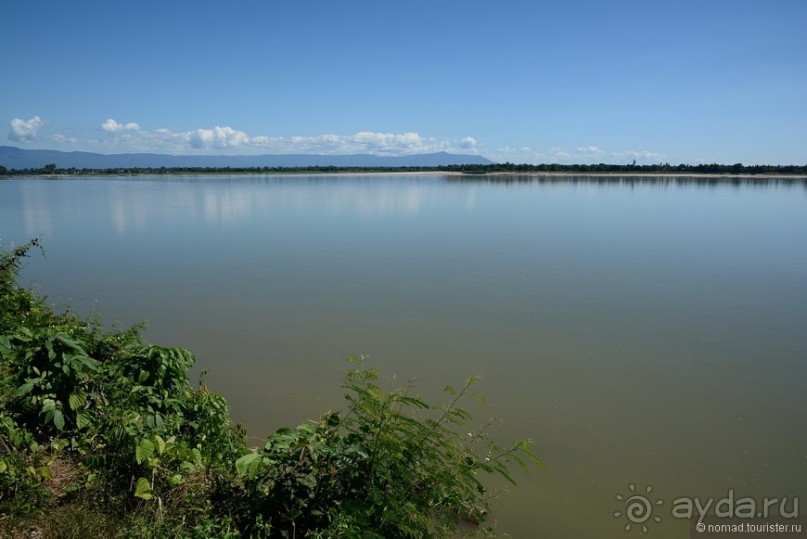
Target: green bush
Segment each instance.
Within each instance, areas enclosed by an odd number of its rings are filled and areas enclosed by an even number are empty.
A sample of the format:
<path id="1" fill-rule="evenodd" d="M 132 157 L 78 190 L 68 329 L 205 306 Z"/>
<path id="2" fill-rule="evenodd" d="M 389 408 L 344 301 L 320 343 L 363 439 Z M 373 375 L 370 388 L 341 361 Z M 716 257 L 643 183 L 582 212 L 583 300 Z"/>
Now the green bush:
<path id="1" fill-rule="evenodd" d="M 351 357 L 344 384 L 348 404 L 345 412 L 327 413 L 317 422 L 275 432 L 260 450 L 249 450 L 243 428 L 231 426 L 226 400 L 201 383 L 193 387 L 186 376 L 195 359 L 191 351 L 143 343 L 139 327 L 117 332 L 105 331 L 98 322 L 81 320 L 75 313 L 56 313 L 37 295 L 15 284 L 22 258 L 39 245 L 36 240 L 8 251 L 0 249 L 0 511 L 0 536 L 21 537 L 34 530 L 42 537 L 379 537 L 446 537 L 454 533 L 461 518 L 484 524 L 491 493 L 485 487 L 480 474 L 495 474 L 512 482 L 510 464 L 543 466 L 524 441 L 502 449 L 489 439 L 487 426 L 473 431 L 470 414 L 460 406 L 478 380 L 472 377 L 459 392 L 447 386 L 448 404 L 432 406 L 413 394 L 413 386 L 387 391 L 378 384 L 379 374 L 360 357 Z M 481 525 L 477 532 L 492 535 L 492 530 Z M 67 520 L 54 527 L 53 518 Z"/>
<path id="2" fill-rule="evenodd" d="M 443 407 L 432 406 L 412 394 L 412 386 L 387 392 L 377 385 L 377 370 L 366 368 L 364 358 L 350 357 L 358 367 L 347 371 L 345 385 L 349 406 L 346 412 L 326 414 L 318 423 L 303 425 L 294 430 L 283 429 L 272 435 L 262 450 L 246 454 L 236 462 L 237 471 L 245 480 L 243 508 L 249 511 L 241 521 L 271 522 L 273 531 L 289 537 L 442 537 L 454 533 L 459 517 L 483 523 L 487 512 L 488 492 L 478 476 L 482 472 L 500 475 L 513 482 L 506 465 L 512 461 L 526 468 L 525 459 L 541 466 L 541 462 L 530 452 L 528 442 L 519 442 L 505 450 L 490 442 L 486 428 L 467 434 L 467 425 L 472 416 L 458 405 L 478 379 L 471 378 L 459 393 L 447 386 L 452 400 Z"/>

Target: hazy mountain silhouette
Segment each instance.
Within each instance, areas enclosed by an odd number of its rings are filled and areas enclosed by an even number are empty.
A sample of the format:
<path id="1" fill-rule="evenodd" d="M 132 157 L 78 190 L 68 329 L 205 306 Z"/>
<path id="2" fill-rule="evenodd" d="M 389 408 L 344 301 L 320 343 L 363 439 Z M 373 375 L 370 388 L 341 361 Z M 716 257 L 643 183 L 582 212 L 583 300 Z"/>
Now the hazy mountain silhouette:
<path id="1" fill-rule="evenodd" d="M 53 150 L 31 150 L 8 146 L 0 146 L 0 164 L 8 169 L 39 169 L 48 164 L 56 164 L 58 168 L 98 169 L 113 168 L 208 167 L 281 167 L 335 166 L 342 167 L 396 167 L 419 166 L 429 167 L 462 164 L 491 164 L 490 160 L 477 155 L 453 154 L 444 152 L 398 156 L 379 156 L 367 154 L 339 155 L 297 154 L 269 154 L 249 156 L 209 155 L 175 155 L 148 153 L 103 154 L 88 152 L 65 152 Z"/>

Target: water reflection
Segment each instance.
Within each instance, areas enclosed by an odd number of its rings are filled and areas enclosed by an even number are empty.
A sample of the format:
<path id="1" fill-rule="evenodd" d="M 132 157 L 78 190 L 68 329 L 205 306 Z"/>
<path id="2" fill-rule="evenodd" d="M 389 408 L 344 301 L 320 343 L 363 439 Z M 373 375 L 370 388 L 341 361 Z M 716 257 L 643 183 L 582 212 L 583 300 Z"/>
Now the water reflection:
<path id="1" fill-rule="evenodd" d="M 121 236 L 132 230 L 145 230 L 154 219 L 169 222 L 200 218 L 209 223 L 232 223 L 249 218 L 253 214 L 282 210 L 340 212 L 354 212 L 361 215 L 406 214 L 415 215 L 428 208 L 462 197 L 461 205 L 470 210 L 475 206 L 478 192 L 473 186 L 484 185 L 512 186 L 519 185 L 554 185 L 563 188 L 585 185 L 594 187 L 705 188 L 712 190 L 721 187 L 764 189 L 802 188 L 807 192 L 807 180 L 794 178 L 643 176 L 528 175 L 455 175 L 411 176 L 402 181 L 397 177 L 379 175 L 363 176 L 327 175 L 302 177 L 298 176 L 170 177 L 142 177 L 130 179 L 105 178 L 101 180 L 105 194 L 91 193 L 100 207 L 108 208 L 111 226 Z M 22 180 L 18 192 L 26 236 L 49 235 L 54 232 L 52 215 L 41 208 L 55 205 L 61 208 L 66 200 L 77 206 L 80 187 L 93 178 L 75 180 Z M 472 187 L 459 192 L 449 186 L 461 183 Z M 313 184 L 322 187 L 314 195 L 310 188 Z M 161 186 L 172 185 L 168 193 Z M 61 203 L 52 199 L 59 196 Z"/>
<path id="2" fill-rule="evenodd" d="M 159 179 L 130 181 L 114 179 L 99 179 L 98 192 L 86 194 L 96 199 L 98 207 L 107 209 L 111 226 L 121 237 L 134 230 L 144 231 L 155 222 L 172 223 L 200 219 L 209 224 L 233 224 L 256 215 L 290 211 L 301 212 L 353 213 L 366 216 L 394 214 L 416 215 L 426 208 L 442 204 L 449 198 L 470 210 L 475 204 L 476 190 L 472 188 L 458 192 L 437 177 L 403 182 L 381 177 L 363 178 L 334 176 L 313 178 L 257 177 L 243 177 L 238 181 L 176 180 L 164 183 Z M 58 211 L 69 212 L 63 201 L 55 198 L 65 196 L 73 201 L 76 193 L 69 193 L 71 189 L 79 189 L 92 179 L 60 181 L 57 189 L 46 190 L 34 180 L 24 180 L 20 185 L 20 209 L 25 220 L 26 236 L 49 235 L 54 231 L 50 212 L 42 211 L 46 207 L 56 207 Z M 309 188 L 312 183 L 321 186 L 315 193 Z"/>
<path id="3" fill-rule="evenodd" d="M 35 184 L 19 190 L 18 204 L 22 214 L 24 231 L 26 240 L 41 235 L 50 235 L 53 230 L 53 224 L 50 213 L 47 209 L 49 206 L 48 191 Z"/>
<path id="4" fill-rule="evenodd" d="M 255 199 L 247 192 L 240 190 L 234 192 L 230 190 L 223 192 L 219 189 L 213 189 L 209 187 L 203 187 L 201 195 L 203 201 L 201 205 L 204 213 L 203 217 L 206 222 L 211 223 L 219 223 L 232 222 L 247 217 L 252 213 L 255 203 Z"/>
<path id="5" fill-rule="evenodd" d="M 693 186 L 708 188 L 727 185 L 739 187 L 769 188 L 790 187 L 799 186 L 807 190 L 807 179 L 800 177 L 705 176 L 675 176 L 651 175 L 647 176 L 633 175 L 599 175 L 521 174 L 497 174 L 459 174 L 445 177 L 447 181 L 458 183 L 491 183 L 503 185 L 532 183 L 547 184 L 594 184 L 600 186 L 625 186 L 648 185 L 656 187 L 676 186 L 680 187 Z"/>

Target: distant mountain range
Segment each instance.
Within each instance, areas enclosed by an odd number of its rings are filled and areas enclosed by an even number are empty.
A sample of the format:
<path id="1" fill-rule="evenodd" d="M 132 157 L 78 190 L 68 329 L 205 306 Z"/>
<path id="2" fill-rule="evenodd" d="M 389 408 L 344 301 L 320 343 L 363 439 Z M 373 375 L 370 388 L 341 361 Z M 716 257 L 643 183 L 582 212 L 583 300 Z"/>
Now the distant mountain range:
<path id="1" fill-rule="evenodd" d="M 477 155 L 453 154 L 444 152 L 398 156 L 380 156 L 365 154 L 343 155 L 291 154 L 269 154 L 249 156 L 207 155 L 175 155 L 148 153 L 103 154 L 88 152 L 65 152 L 53 150 L 31 150 L 8 146 L 0 146 L 0 164 L 8 169 L 38 169 L 53 163 L 59 168 L 97 169 L 116 168 L 227 167 L 241 168 L 264 167 L 298 167 L 321 166 L 356 167 L 428 167 L 467 164 L 492 164 L 490 160 Z"/>

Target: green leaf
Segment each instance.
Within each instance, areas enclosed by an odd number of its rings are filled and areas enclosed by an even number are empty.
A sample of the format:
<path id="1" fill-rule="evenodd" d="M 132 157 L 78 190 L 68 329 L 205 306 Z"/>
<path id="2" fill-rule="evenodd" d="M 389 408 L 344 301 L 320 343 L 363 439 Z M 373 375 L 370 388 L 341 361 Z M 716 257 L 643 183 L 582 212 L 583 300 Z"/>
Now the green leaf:
<path id="1" fill-rule="evenodd" d="M 162 455 L 165 451 L 166 443 L 160 436 L 155 434 L 153 437 L 153 440 L 156 446 L 157 453 L 158 455 Z"/>
<path id="2" fill-rule="evenodd" d="M 464 410 L 460 408 L 454 408 L 447 411 L 448 415 L 456 418 L 460 420 L 471 420 L 472 416 Z"/>
<path id="3" fill-rule="evenodd" d="M 4 459 L 0 458 L 0 473 L 5 473 L 8 468 L 6 461 Z"/>
<path id="4" fill-rule="evenodd" d="M 98 361 L 90 357 L 86 356 L 76 356 L 76 360 L 83 364 L 87 370 L 94 371 L 98 370 L 99 366 Z"/>
<path id="5" fill-rule="evenodd" d="M 91 418 L 89 412 L 85 410 L 82 410 L 76 413 L 76 424 L 78 429 L 82 429 L 88 426 L 91 422 Z"/>
<path id="6" fill-rule="evenodd" d="M 60 451 L 67 447 L 70 443 L 69 441 L 63 438 L 53 438 L 50 444 L 52 448 L 56 451 Z"/>
<path id="7" fill-rule="evenodd" d="M 60 331 L 55 336 L 56 339 L 65 345 L 78 351 L 83 351 L 80 343 L 72 338 L 67 334 Z"/>
<path id="8" fill-rule="evenodd" d="M 14 395 L 14 397 L 21 397 L 29 393 L 33 390 L 34 384 L 33 382 L 27 382 L 20 386 L 17 390 Z"/>
<path id="9" fill-rule="evenodd" d="M 38 472 L 41 477 L 46 479 L 48 480 L 52 480 L 53 478 L 52 472 L 49 466 L 43 465 L 38 468 Z"/>
<path id="10" fill-rule="evenodd" d="M 64 429 L 65 422 L 63 414 L 61 409 L 56 408 L 53 413 L 53 422 L 57 429 L 60 431 Z"/>
<path id="11" fill-rule="evenodd" d="M 78 390 L 70 395 L 68 400 L 71 410 L 76 410 L 83 406 L 87 400 L 87 396 L 85 392 L 81 390 Z"/>
<path id="12" fill-rule="evenodd" d="M 134 496 L 145 500 L 149 500 L 153 498 L 153 493 L 150 487 L 150 485 L 147 479 L 143 477 L 139 477 L 136 483 L 135 489 Z"/>
<path id="13" fill-rule="evenodd" d="M 432 407 L 430 405 L 419 398 L 413 397 L 401 396 L 399 400 L 403 403 L 422 409 L 428 409 Z"/>
<path id="14" fill-rule="evenodd" d="M 170 477 L 168 481 L 169 485 L 174 486 L 181 484 L 184 482 L 184 477 L 180 474 L 174 474 L 174 475 Z"/>
<path id="15" fill-rule="evenodd" d="M 41 413 L 46 414 L 46 417 L 52 417 L 52 413 L 56 406 L 56 402 L 51 398 L 47 398 L 42 401 L 42 406 Z M 51 415 L 47 416 L 50 411 Z"/>
<path id="16" fill-rule="evenodd" d="M 257 453 L 249 453 L 236 460 L 236 470 L 239 475 L 243 476 L 254 477 L 258 470 L 262 456 Z"/>
<path id="17" fill-rule="evenodd" d="M 136 461 L 139 464 L 149 459 L 153 454 L 155 449 L 153 443 L 147 439 L 143 439 L 137 444 L 135 453 Z"/>

